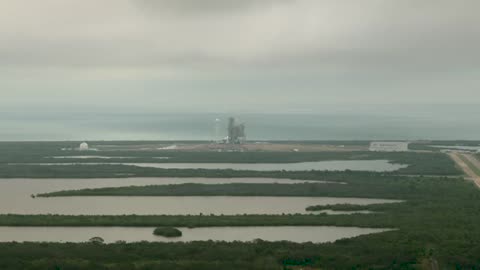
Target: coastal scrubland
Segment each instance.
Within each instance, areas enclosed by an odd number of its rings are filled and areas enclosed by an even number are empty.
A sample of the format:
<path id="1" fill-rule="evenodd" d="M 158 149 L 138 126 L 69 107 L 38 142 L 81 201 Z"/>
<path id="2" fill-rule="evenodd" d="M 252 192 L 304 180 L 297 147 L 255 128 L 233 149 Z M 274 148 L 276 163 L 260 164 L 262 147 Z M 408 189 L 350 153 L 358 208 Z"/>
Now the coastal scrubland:
<path id="1" fill-rule="evenodd" d="M 0 224 L 5 226 L 150 226 L 195 227 L 218 226 L 253 226 L 316 225 L 391 228 L 396 230 L 382 233 L 342 240 L 329 244 L 315 244 L 311 243 L 299 244 L 280 242 L 269 243 L 261 241 L 255 244 L 251 243 L 198 242 L 186 244 L 139 243 L 135 244 L 110 244 L 97 247 L 101 260 L 90 252 L 91 244 L 0 244 L 3 254 L 13 254 L 32 248 L 31 256 L 27 258 L 21 254 L 5 266 L 23 264 L 28 269 L 41 269 L 36 263 L 41 266 L 57 264 L 63 266 L 84 265 L 115 269 L 128 262 L 108 258 L 107 254 L 118 254 L 128 249 L 135 254 L 135 269 L 161 269 L 162 265 L 183 265 L 190 267 L 208 268 L 214 266 L 212 260 L 223 266 L 233 269 L 249 268 L 254 269 L 265 269 L 281 267 L 282 261 L 291 258 L 305 259 L 310 257 L 314 262 L 314 266 L 323 269 L 341 268 L 372 269 L 416 269 L 433 261 L 445 268 L 471 269 L 479 266 L 480 229 L 477 225 L 480 221 L 480 194 L 473 184 L 461 178 L 437 177 L 416 177 L 382 176 L 374 174 L 369 178 L 359 172 L 358 177 L 352 172 L 346 185 L 338 185 L 346 190 L 331 191 L 330 196 L 352 196 L 359 195 L 349 185 L 364 185 L 364 194 L 370 193 L 372 197 L 395 198 L 404 200 L 403 202 L 360 206 L 345 205 L 309 206 L 310 214 L 284 215 L 237 215 L 143 216 L 134 215 L 120 216 L 5 215 L 0 215 Z M 313 211 L 325 209 L 341 211 L 350 210 L 370 210 L 373 214 L 359 214 L 331 215 L 314 213 Z M 152 263 L 151 259 L 158 250 L 170 248 L 177 251 L 168 258 L 160 257 Z M 209 256 L 192 258 L 185 254 L 196 248 L 208 248 Z M 223 259 L 223 252 L 238 253 L 236 264 Z M 309 190 L 309 186 L 301 184 L 298 189 Z M 54 262 L 48 260 L 51 255 L 60 258 Z M 70 254 L 71 250 L 77 250 L 78 254 Z M 70 255 L 61 252 L 64 247 Z M 344 173 L 336 176 L 343 179 Z M 218 254 L 217 249 L 224 250 Z"/>
<path id="2" fill-rule="evenodd" d="M 473 183 L 463 179 L 453 161 L 442 153 L 309 153 L 289 156 L 293 153 L 227 153 L 215 157 L 219 153 L 180 154 L 172 152 L 172 157 L 182 160 L 206 160 L 216 163 L 221 158 L 226 162 L 240 162 L 250 158 L 259 162 L 290 162 L 311 160 L 350 159 L 386 159 L 411 166 L 396 172 L 365 172 L 345 171 L 341 172 L 315 171 L 290 172 L 284 171 L 270 172 L 219 170 L 176 170 L 117 165 L 84 165 L 66 166 L 8 165 L 25 159 L 35 162 L 42 159 L 49 150 L 33 143 L 31 147 L 43 153 L 32 158 L 13 149 L 10 156 L 2 155 L 0 177 L 8 178 L 15 177 L 53 178 L 59 177 L 76 178 L 144 176 L 213 177 L 268 177 L 343 182 L 347 184 L 246 184 L 210 185 L 190 184 L 171 186 L 130 187 L 114 189 L 67 191 L 61 192 L 96 192 L 100 195 L 128 194 L 132 196 L 147 195 L 155 196 L 167 194 L 181 195 L 306 196 L 357 197 L 395 199 L 402 202 L 370 205 L 306 205 L 307 214 L 259 215 L 137 215 L 112 216 L 34 215 L 0 214 L 0 226 L 137 226 L 162 227 L 266 226 L 348 226 L 392 229 L 391 231 L 345 239 L 325 244 L 256 241 L 248 242 L 222 242 L 206 241 L 186 243 L 126 243 L 102 244 L 86 243 L 0 243 L 0 269 L 239 269 L 281 269 L 287 261 L 310 262 L 313 269 L 427 269 L 433 265 L 438 265 L 440 269 L 479 269 L 480 262 L 480 193 Z M 371 214 L 347 214 L 331 215 L 317 212 L 321 210 L 348 211 L 369 210 Z M 35 200 L 48 200 L 53 198 L 36 198 Z"/>

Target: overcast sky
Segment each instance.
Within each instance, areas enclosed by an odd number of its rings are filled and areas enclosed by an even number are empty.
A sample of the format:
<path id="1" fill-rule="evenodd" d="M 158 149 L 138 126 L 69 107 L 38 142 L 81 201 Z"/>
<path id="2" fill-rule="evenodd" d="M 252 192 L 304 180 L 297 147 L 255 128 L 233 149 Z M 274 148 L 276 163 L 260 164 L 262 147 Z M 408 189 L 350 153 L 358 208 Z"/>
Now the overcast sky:
<path id="1" fill-rule="evenodd" d="M 480 103 L 480 1 L 474 0 L 212 0 L 0 0 L 0 106 L 5 109 L 98 109 L 153 111 L 314 111 L 324 105 L 429 103 Z"/>

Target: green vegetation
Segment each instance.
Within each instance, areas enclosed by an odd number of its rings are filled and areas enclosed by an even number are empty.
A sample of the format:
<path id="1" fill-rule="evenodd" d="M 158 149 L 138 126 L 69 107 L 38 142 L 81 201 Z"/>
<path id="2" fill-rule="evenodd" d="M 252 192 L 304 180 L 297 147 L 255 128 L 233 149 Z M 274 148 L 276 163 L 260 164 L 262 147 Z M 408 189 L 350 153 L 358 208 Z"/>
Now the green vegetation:
<path id="1" fill-rule="evenodd" d="M 429 151 L 440 152 L 441 150 L 440 148 L 431 146 L 480 146 L 480 141 L 475 141 L 457 140 L 454 140 L 450 141 L 422 141 L 411 143 L 409 145 L 409 149 L 414 150 L 424 150 Z"/>
<path id="2" fill-rule="evenodd" d="M 377 189 L 372 185 L 366 184 L 362 185 L 352 184 L 348 184 L 344 185 L 324 183 L 320 184 L 311 183 L 293 184 L 247 184 L 243 183 L 221 184 L 193 184 L 189 183 L 174 185 L 160 185 L 138 186 L 107 188 L 72 190 L 54 192 L 36 195 L 40 197 L 90 196 L 296 196 L 305 196 L 309 197 L 318 196 L 351 197 L 351 196 L 372 198 L 376 198 L 381 195 L 385 195 L 389 198 L 397 199 L 411 196 L 411 192 L 408 186 L 388 181 L 392 183 L 388 187 L 392 192 L 386 194 L 385 189 Z M 428 188 L 420 185 L 418 188 Z"/>
<path id="3" fill-rule="evenodd" d="M 387 232 L 380 235 L 369 235 L 358 237 L 356 241 L 348 240 L 341 240 L 333 244 L 316 245 L 311 243 L 299 244 L 284 242 L 271 243 L 258 240 L 250 243 L 235 242 L 231 243 L 210 241 L 186 243 L 131 243 L 105 244 L 99 245 L 87 243 L 82 244 L 38 243 L 0 243 L 0 269 L 5 270 L 85 269 L 92 270 L 138 270 L 185 269 L 205 270 L 218 269 L 241 270 L 247 269 L 262 270 L 275 270 L 282 269 L 282 262 L 294 259 L 300 261 L 306 259 L 311 259 L 317 269 L 410 269 L 421 264 L 421 260 L 428 260 L 431 250 L 411 247 L 399 254 L 398 249 L 404 246 L 403 242 L 398 243 L 400 232 Z M 413 233 L 410 238 L 415 239 L 411 244 L 421 244 L 424 239 Z M 417 262 L 418 255 L 423 256 Z"/>
<path id="4" fill-rule="evenodd" d="M 334 160 L 370 160 L 383 159 L 390 160 L 395 163 L 410 165 L 395 172 L 377 174 L 381 175 L 385 174 L 400 175 L 460 175 L 461 173 L 455 166 L 454 162 L 444 154 L 438 153 L 385 153 L 363 152 L 351 152 L 347 153 L 337 152 L 305 153 L 211 153 L 191 153 L 177 152 L 183 155 L 197 155 L 196 159 L 188 160 L 184 159 L 178 160 L 174 158 L 169 160 L 179 162 L 201 162 L 202 156 L 210 162 L 274 162 L 272 163 L 311 161 Z M 283 171 L 271 172 L 223 170 L 188 169 L 171 169 L 149 168 L 133 166 L 108 164 L 92 165 L 72 165 L 68 166 L 58 165 L 43 166 L 31 164 L 9 165 L 9 163 L 21 163 L 27 161 L 13 161 L 13 157 L 8 159 L 11 161 L 0 162 L 0 178 L 80 178 L 137 177 L 280 177 L 285 178 L 290 177 L 282 175 L 302 175 L 310 172 L 287 172 Z M 42 157 L 42 160 L 30 160 L 27 162 L 46 162 Z M 94 160 L 98 162 L 105 162 L 105 160 Z M 122 162 L 131 162 L 131 160 L 122 160 Z M 164 161 L 158 159 L 150 162 Z M 77 162 L 76 160 L 68 160 L 68 162 Z M 85 162 L 85 160 L 79 160 L 78 162 Z M 134 162 L 144 161 L 140 159 Z"/>
<path id="5" fill-rule="evenodd" d="M 100 237 L 93 237 L 89 239 L 90 244 L 91 243 L 98 244 L 102 244 L 104 243 L 104 239 Z"/>
<path id="6" fill-rule="evenodd" d="M 358 211 L 371 209 L 375 208 L 377 211 L 380 207 L 380 209 L 384 209 L 384 210 L 389 208 L 390 207 L 385 204 L 361 205 L 347 204 L 336 204 L 330 205 L 322 205 L 310 206 L 306 208 L 306 211 L 319 211 L 323 210 L 344 211 Z"/>
<path id="7" fill-rule="evenodd" d="M 275 153 L 271 155 L 251 153 L 226 153 L 217 157 L 215 153 L 179 154 L 173 158 L 213 160 L 223 158 L 230 162 L 248 159 L 282 161 L 295 159 L 304 161 L 313 158 L 386 159 L 413 165 L 396 173 L 352 172 L 323 172 L 319 171 L 297 172 L 263 172 L 222 170 L 167 170 L 115 165 L 81 166 L 42 166 L 26 165 L 10 166 L 5 163 L 31 158 L 12 145 L 8 147 L 0 143 L 0 150 L 6 150 L 0 159 L 0 177 L 123 177 L 127 174 L 138 176 L 218 177 L 268 177 L 347 182 L 347 185 L 331 184 L 297 184 L 291 185 L 269 184 L 203 185 L 188 184 L 175 186 L 132 187 L 117 189 L 100 189 L 87 192 L 131 192 L 156 195 L 171 192 L 178 194 L 203 194 L 311 196 L 358 197 L 404 200 L 400 203 L 378 204 L 361 206 L 345 204 L 307 207 L 311 211 L 328 209 L 340 211 L 370 210 L 373 214 L 332 215 L 311 213 L 302 215 L 132 215 L 118 216 L 24 215 L 0 215 L 0 226 L 137 226 L 162 227 L 251 226 L 310 226 L 319 225 L 394 228 L 398 230 L 346 239 L 325 244 L 254 241 L 250 243 L 235 242 L 231 243 L 208 241 L 185 243 L 121 243 L 111 244 L 79 243 L 0 243 L 0 269 L 113 269 L 281 269 L 284 260 L 312 260 L 314 269 L 428 269 L 438 264 L 440 269 L 480 269 L 480 194 L 473 184 L 458 177 L 445 177 L 459 174 L 452 160 L 440 153 L 370 153 L 366 152 L 344 153 L 302 153 L 288 157 L 291 153 Z M 50 148 L 42 144 L 32 144 L 33 152 L 40 154 L 30 159 L 37 163 Z M 407 177 L 398 174 L 423 175 Z M 441 175 L 433 178 L 426 175 Z M 153 152 L 145 155 L 159 155 Z M 114 153 L 120 155 L 127 155 L 121 152 Z"/>
<path id="8" fill-rule="evenodd" d="M 169 227 L 187 227 L 191 228 L 200 227 L 250 226 L 321 226 L 326 225 L 384 228 L 396 228 L 398 224 L 392 221 L 391 216 L 373 214 L 369 215 L 334 215 L 330 216 L 325 214 L 316 215 L 312 214 L 307 215 L 297 214 L 269 215 L 170 215 L 122 215 L 118 216 L 114 215 L 91 216 L 85 215 L 76 216 L 72 215 L 21 215 L 8 214 L 4 215 L 0 215 L 0 226 L 67 226 L 71 227 L 80 226 L 97 226 L 152 227 L 158 226 Z"/>
<path id="9" fill-rule="evenodd" d="M 294 215 L 174 216 L 75 216 L 43 215 L 39 216 L 5 215 L 0 216 L 0 225 L 45 226 L 138 226 L 192 227 L 213 226 L 271 226 L 294 225 L 298 226 L 317 225 L 395 228 L 399 230 L 338 241 L 332 244 L 298 244 L 278 242 L 272 243 L 261 242 L 256 244 L 242 243 L 197 242 L 190 244 L 166 244 L 146 243 L 115 245 L 100 245 L 105 259 L 97 260 L 91 257 L 88 244 L 23 244 L 0 244 L 3 253 L 19 252 L 26 248 L 32 248 L 31 257 L 14 257 L 26 265 L 30 266 L 39 261 L 47 262 L 51 255 L 62 248 L 77 250 L 80 254 L 68 256 L 64 252 L 57 261 L 64 267 L 77 260 L 87 263 L 95 263 L 96 267 L 115 267 L 126 261 L 115 260 L 115 254 L 125 249 L 136 254 L 135 259 L 129 261 L 135 264 L 134 269 L 157 269 L 151 263 L 157 264 L 174 263 L 172 267 L 181 269 L 181 264 L 187 269 L 197 266 L 215 268 L 211 261 L 216 261 L 224 267 L 235 269 L 247 268 L 255 269 L 256 262 L 261 264 L 258 269 L 278 268 L 283 260 L 290 258 L 313 258 L 315 267 L 330 269 L 408 269 L 419 268 L 426 263 L 435 262 L 445 269 L 472 269 L 480 266 L 480 226 L 480 194 L 473 184 L 460 178 L 406 177 L 360 173 L 333 173 L 329 176 L 338 179 L 347 179 L 348 185 L 335 185 L 345 190 L 331 190 L 330 192 L 353 197 L 370 192 L 371 197 L 404 199 L 403 203 L 379 204 L 363 206 L 333 205 L 320 208 L 336 210 L 371 210 L 373 214 L 332 215 L 320 214 Z M 164 260 L 159 257 L 152 262 L 150 254 L 169 247 L 171 256 Z M 189 257 L 184 254 L 199 247 L 205 248 L 204 257 Z M 239 256 L 235 260 L 239 265 L 229 265 L 223 256 Z M 308 190 L 311 186 L 302 184 L 295 188 Z M 140 250 L 147 253 L 140 256 Z M 114 256 L 107 260 L 107 255 Z M 259 252 L 250 253 L 252 249 Z"/>
<path id="10" fill-rule="evenodd" d="M 189 169 L 168 169 L 144 168 L 133 166 L 111 165 L 79 165 L 69 166 L 53 165 L 49 166 L 31 165 L 0 165 L 0 178 L 98 178 L 116 178 L 139 177 L 199 177 L 222 178 L 251 177 L 262 177 L 285 178 L 312 180 L 329 177 L 337 178 L 334 173 L 326 171 L 305 171 L 301 172 L 279 171 L 273 172 L 251 171 L 219 170 Z M 356 176 L 369 175 L 395 175 L 400 173 L 404 174 L 421 175 L 434 175 L 431 171 L 427 173 L 414 172 L 406 173 L 405 168 L 396 173 L 354 172 L 346 171 L 341 174 Z M 446 160 L 448 161 L 443 170 L 435 175 L 443 175 L 449 176 L 461 174 L 454 166 L 450 168 L 450 160 Z"/>
<path id="11" fill-rule="evenodd" d="M 33 178 L 52 178 L 56 177 L 71 178 L 116 177 L 141 176 L 147 177 L 152 176 L 194 176 L 214 174 L 208 170 L 170 170 L 151 168 L 141 168 L 133 166 L 116 165 L 62 166 L 41 166 L 32 164 L 8 165 L 14 163 L 83 163 L 87 162 L 94 163 L 192 163 L 200 162 L 209 163 L 285 163 L 334 160 L 389 160 L 394 163 L 405 164 L 409 166 L 391 174 L 432 175 L 459 175 L 460 173 L 450 159 L 441 153 L 419 153 L 415 152 L 393 153 L 369 152 L 358 151 L 352 152 L 217 152 L 146 151 L 132 150 L 113 151 L 81 152 L 70 150 L 60 150 L 79 146 L 79 142 L 0 142 L 0 178 L 26 177 Z M 92 142 L 92 146 L 105 146 L 111 144 L 128 146 L 134 144 L 158 144 L 162 143 L 169 144 L 174 142 Z M 79 155 L 98 155 L 112 157 L 113 159 L 59 159 L 51 157 L 58 156 L 77 156 Z M 226 172 L 231 175 L 254 174 L 256 172 Z M 348 142 L 332 142 L 322 142 L 323 143 L 349 145 Z M 368 144 L 368 142 L 349 142 L 353 145 L 361 145 Z M 160 157 L 169 157 L 169 159 L 157 159 Z M 116 157 L 134 157 L 132 158 L 115 158 Z M 317 142 L 303 142 L 307 144 Z"/>
<path id="12" fill-rule="evenodd" d="M 168 237 L 180 237 L 182 236 L 182 232 L 176 228 L 172 227 L 157 227 L 153 232 L 154 235 Z"/>
<path id="13" fill-rule="evenodd" d="M 60 191 L 43 194 L 39 194 L 40 197 L 73 196 L 322 196 L 345 197 L 377 198 L 392 199 L 415 199 L 432 190 L 445 190 L 449 189 L 452 182 L 452 178 L 442 177 L 427 177 L 423 178 L 419 177 L 387 176 L 385 175 L 352 172 L 340 174 L 331 173 L 325 178 L 334 181 L 341 181 L 347 183 L 343 185 L 335 183 L 323 183 L 319 184 L 313 183 L 287 184 L 247 184 L 243 183 L 225 184 L 192 184 L 137 186 Z"/>

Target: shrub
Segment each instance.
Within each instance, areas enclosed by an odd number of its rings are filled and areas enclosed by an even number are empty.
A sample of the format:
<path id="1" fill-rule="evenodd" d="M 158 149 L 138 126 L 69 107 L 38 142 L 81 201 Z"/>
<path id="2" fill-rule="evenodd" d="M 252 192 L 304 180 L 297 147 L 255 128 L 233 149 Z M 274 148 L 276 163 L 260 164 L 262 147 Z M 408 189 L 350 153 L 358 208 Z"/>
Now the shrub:
<path id="1" fill-rule="evenodd" d="M 171 237 L 180 237 L 182 236 L 182 232 L 179 230 L 175 228 L 171 227 L 159 227 L 154 230 L 153 234 L 158 236 Z"/>

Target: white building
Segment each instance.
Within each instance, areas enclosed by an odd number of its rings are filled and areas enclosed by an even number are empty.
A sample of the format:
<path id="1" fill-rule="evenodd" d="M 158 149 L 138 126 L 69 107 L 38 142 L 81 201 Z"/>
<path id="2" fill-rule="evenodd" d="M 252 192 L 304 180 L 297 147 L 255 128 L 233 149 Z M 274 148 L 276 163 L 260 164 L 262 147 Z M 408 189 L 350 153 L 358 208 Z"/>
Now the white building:
<path id="1" fill-rule="evenodd" d="M 89 147 L 87 143 L 86 142 L 82 142 L 84 143 L 81 143 L 78 149 L 80 151 L 85 151 L 89 150 Z"/>
<path id="2" fill-rule="evenodd" d="M 409 143 L 407 142 L 371 142 L 370 144 L 369 151 L 382 152 L 404 152 L 408 151 L 408 147 Z"/>

